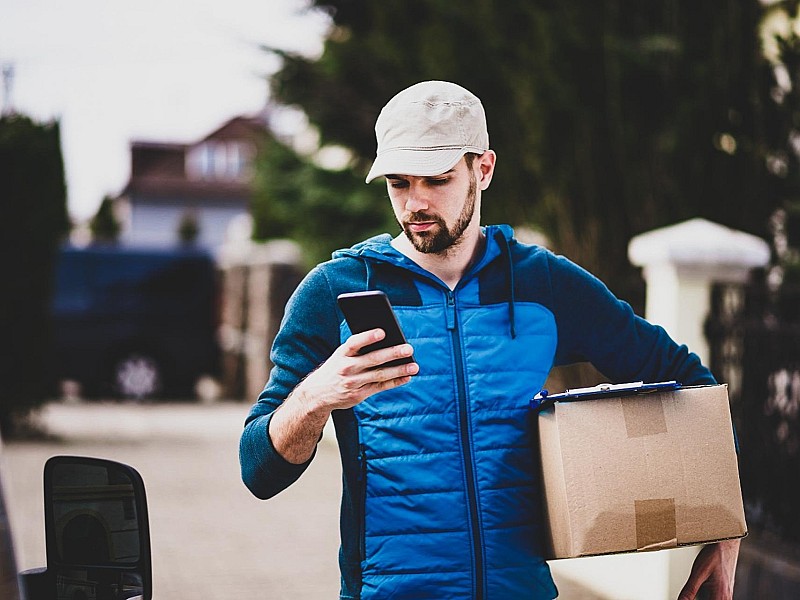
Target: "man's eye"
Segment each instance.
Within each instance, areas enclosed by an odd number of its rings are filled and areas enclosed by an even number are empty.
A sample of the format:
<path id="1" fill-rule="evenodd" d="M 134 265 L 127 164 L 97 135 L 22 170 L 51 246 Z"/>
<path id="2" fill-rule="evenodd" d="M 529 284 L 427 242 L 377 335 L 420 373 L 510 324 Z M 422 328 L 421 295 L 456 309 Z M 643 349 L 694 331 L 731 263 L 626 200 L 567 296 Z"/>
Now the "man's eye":
<path id="1" fill-rule="evenodd" d="M 393 188 L 397 189 L 401 188 L 408 187 L 408 182 L 403 180 L 389 180 L 389 185 Z"/>
<path id="2" fill-rule="evenodd" d="M 428 179 L 427 182 L 430 185 L 435 186 L 439 186 L 444 185 L 449 182 L 449 178 L 437 178 L 435 179 Z"/>

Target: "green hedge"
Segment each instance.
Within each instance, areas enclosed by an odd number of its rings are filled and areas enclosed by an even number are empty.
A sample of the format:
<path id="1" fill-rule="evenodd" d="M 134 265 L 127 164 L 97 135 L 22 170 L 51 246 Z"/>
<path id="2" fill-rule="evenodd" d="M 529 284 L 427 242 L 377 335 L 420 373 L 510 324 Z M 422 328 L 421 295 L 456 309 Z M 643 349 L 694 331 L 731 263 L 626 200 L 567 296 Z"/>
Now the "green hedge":
<path id="1" fill-rule="evenodd" d="M 21 114 L 0 117 L 0 274 L 3 292 L 0 296 L 0 337 L 4 359 L 0 363 L 0 429 L 5 437 L 13 435 L 20 417 L 46 400 L 53 388 L 48 376 L 48 360 L 50 332 L 49 306 L 51 297 L 53 268 L 57 247 L 69 227 L 66 203 L 66 186 L 58 122 L 38 123 Z"/>

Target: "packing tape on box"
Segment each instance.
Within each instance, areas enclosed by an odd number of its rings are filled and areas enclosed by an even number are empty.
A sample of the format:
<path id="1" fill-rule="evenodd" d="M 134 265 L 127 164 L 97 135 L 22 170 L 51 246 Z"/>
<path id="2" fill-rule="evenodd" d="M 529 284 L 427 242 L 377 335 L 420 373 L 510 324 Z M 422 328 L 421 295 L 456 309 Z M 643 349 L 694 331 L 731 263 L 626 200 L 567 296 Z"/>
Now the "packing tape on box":
<path id="1" fill-rule="evenodd" d="M 674 498 L 661 499 L 635 500 L 635 511 L 637 550 L 653 550 L 665 548 L 672 548 L 677 546 L 677 524 Z"/>
<path id="2" fill-rule="evenodd" d="M 677 546 L 677 524 L 674 498 L 635 500 L 635 512 L 637 547 L 638 550 L 653 550 Z M 623 399 L 622 403 L 624 419 L 628 438 L 634 438 L 667 433 L 667 427 L 662 398 L 658 395 L 645 402 L 627 402 Z"/>
<path id="3" fill-rule="evenodd" d="M 624 419 L 628 438 L 641 437 L 663 433 L 667 433 L 667 426 L 661 394 L 653 394 L 653 398 L 645 402 L 639 401 L 626 401 L 625 397 L 621 400 Z"/>

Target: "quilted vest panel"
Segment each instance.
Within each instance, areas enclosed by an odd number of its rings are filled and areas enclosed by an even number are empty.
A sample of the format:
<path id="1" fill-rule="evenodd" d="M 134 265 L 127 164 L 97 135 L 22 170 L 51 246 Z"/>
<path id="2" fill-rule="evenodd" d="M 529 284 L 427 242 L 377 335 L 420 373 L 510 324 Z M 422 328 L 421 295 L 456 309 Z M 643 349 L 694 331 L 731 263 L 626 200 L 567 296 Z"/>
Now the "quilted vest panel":
<path id="1" fill-rule="evenodd" d="M 542 386 L 553 362 L 557 338 L 553 313 L 536 303 L 516 303 L 516 337 L 510 337 L 507 304 L 479 305 L 476 282 L 471 283 L 449 303 L 446 291 L 426 286 L 421 307 L 394 307 L 421 369 L 407 386 L 372 396 L 354 408 L 359 432 L 361 469 L 365 484 L 362 554 L 362 598 L 460 598 L 555 598 L 556 591 L 538 545 L 540 516 L 537 466 L 530 439 L 528 401 Z M 349 330 L 342 324 L 342 340 L 349 336 Z"/>

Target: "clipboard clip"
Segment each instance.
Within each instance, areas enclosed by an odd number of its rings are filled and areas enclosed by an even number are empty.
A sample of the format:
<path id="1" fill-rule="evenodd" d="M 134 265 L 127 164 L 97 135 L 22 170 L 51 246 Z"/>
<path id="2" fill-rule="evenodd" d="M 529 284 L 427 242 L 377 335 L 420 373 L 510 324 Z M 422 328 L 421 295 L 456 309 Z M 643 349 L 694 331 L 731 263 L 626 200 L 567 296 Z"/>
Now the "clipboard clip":
<path id="1" fill-rule="evenodd" d="M 551 394 L 544 389 L 537 393 L 530 402 L 531 409 L 538 412 L 559 401 L 569 401 L 612 396 L 618 396 L 651 392 L 661 390 L 670 390 L 680 388 L 681 384 L 675 380 L 661 382 L 647 383 L 640 381 L 616 384 L 602 383 L 595 386 L 569 389 L 562 393 Z"/>

